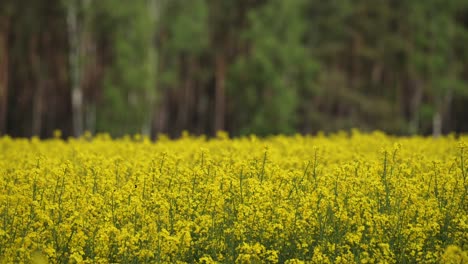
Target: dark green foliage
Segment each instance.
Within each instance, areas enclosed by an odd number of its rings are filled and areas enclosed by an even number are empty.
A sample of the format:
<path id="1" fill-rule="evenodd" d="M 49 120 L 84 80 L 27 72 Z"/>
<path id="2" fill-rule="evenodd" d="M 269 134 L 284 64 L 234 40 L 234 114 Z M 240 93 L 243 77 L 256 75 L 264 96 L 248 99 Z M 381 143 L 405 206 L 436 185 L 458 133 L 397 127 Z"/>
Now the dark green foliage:
<path id="1" fill-rule="evenodd" d="M 75 72 L 80 74 L 80 88 L 83 94 L 82 107 L 85 129 L 94 132 L 110 132 L 114 135 L 133 133 L 180 135 L 183 130 L 198 134 L 214 134 L 213 128 L 224 128 L 232 135 L 255 133 L 261 135 L 281 133 L 311 133 L 343 129 L 382 130 L 396 134 L 465 132 L 464 117 L 468 112 L 468 2 L 463 0 L 392 1 L 374 0 L 339 0 L 331 1 L 309 0 L 192 0 L 141 0 L 122 2 L 107 0 L 63 0 L 26 2 L 6 0 L 0 3 L 0 95 L 6 94 L 0 101 L 0 133 L 21 136 L 40 135 L 44 137 L 51 136 L 54 129 L 62 129 L 67 136 L 73 131 L 72 116 L 76 116 L 76 110 L 71 110 L 70 41 L 66 26 L 68 5 L 75 4 L 78 8 L 80 59 Z"/>
<path id="2" fill-rule="evenodd" d="M 299 91 L 310 84 L 316 73 L 314 66 L 316 61 L 311 57 L 304 41 L 306 36 L 304 6 L 303 1 L 295 1 L 287 2 L 279 0 L 274 0 L 260 6 L 248 13 L 248 22 L 250 26 L 243 34 L 243 41 L 247 42 L 250 47 L 248 51 L 238 57 L 232 65 L 229 77 L 230 83 L 230 95 L 236 104 L 233 109 L 235 113 L 240 113 L 232 118 L 238 122 L 240 134 L 255 133 L 264 135 L 274 133 L 293 133 L 297 127 L 298 117 L 296 113 L 299 103 Z M 243 109 L 249 109 L 243 113 Z"/>
<path id="3" fill-rule="evenodd" d="M 132 5 L 115 5 L 114 1 L 109 0 L 96 2 L 95 17 L 95 23 L 98 32 L 103 32 L 101 36 L 109 45 L 109 64 L 104 73 L 103 80 L 103 95 L 97 110 L 97 118 L 96 127 L 98 131 L 108 131 L 115 135 L 122 135 L 126 133 L 132 133 L 141 132 L 149 118 L 150 108 L 155 92 L 155 73 L 156 75 L 153 41 L 155 29 L 155 22 L 152 18 L 149 10 L 150 4 L 147 0 L 132 1 Z"/>

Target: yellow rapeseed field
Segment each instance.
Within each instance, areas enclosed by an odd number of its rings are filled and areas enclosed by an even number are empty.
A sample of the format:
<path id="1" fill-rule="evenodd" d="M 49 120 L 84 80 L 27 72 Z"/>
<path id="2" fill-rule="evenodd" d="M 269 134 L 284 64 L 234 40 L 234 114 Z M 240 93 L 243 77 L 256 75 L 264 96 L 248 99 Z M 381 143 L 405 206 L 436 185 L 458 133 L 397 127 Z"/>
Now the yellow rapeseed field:
<path id="1" fill-rule="evenodd" d="M 412 137 L 392 137 L 379 132 L 365 134 L 354 131 L 350 134 L 339 133 L 328 136 L 277 136 L 261 139 L 254 136 L 231 139 L 221 132 L 215 139 L 185 135 L 179 140 L 170 140 L 162 135 L 155 143 L 141 136 L 112 139 L 105 134 L 65 140 L 13 139 L 6 137 L 0 138 L 0 263 L 468 263 L 468 153 L 468 136 L 435 138 Z"/>

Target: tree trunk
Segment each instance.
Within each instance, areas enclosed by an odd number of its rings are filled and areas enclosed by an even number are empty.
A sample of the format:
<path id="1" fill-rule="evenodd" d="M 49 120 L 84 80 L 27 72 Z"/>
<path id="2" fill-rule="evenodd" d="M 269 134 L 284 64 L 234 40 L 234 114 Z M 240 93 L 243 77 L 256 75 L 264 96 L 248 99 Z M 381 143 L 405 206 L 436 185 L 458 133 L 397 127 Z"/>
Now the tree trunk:
<path id="1" fill-rule="evenodd" d="M 440 99 L 436 106 L 437 108 L 435 113 L 433 117 L 433 137 L 437 137 L 441 136 L 443 132 L 443 128 L 446 115 L 449 113 L 453 97 L 453 94 L 451 90 L 447 90 L 445 95 L 441 101 Z"/>
<path id="2" fill-rule="evenodd" d="M 415 80 L 411 82 L 412 89 L 410 90 L 413 91 L 410 101 L 410 119 L 409 130 L 411 134 L 417 134 L 419 131 L 419 122 L 420 117 L 419 115 L 420 109 L 419 109 L 422 101 L 423 93 L 423 87 L 424 83 L 419 80 Z"/>
<path id="3" fill-rule="evenodd" d="M 39 44 L 41 37 L 40 35 L 36 35 L 31 37 L 30 50 L 30 58 L 32 70 L 32 77 L 31 81 L 33 88 L 35 85 L 35 89 L 33 93 L 32 104 L 32 119 L 31 136 L 41 136 L 42 124 L 44 109 L 44 103 L 43 105 L 44 97 L 44 79 L 45 65 L 43 65 L 41 56 L 39 48 L 40 44 Z"/>
<path id="4" fill-rule="evenodd" d="M 8 45 L 9 37 L 8 39 L 9 31 L 9 19 L 4 17 L 4 18 L 0 20 L 0 135 L 7 134 L 7 122 L 8 100 L 8 78 L 9 72 L 8 73 L 9 66 Z"/>
<path id="5" fill-rule="evenodd" d="M 156 101 L 154 105 L 152 123 L 152 138 L 156 138 L 157 135 L 163 133 L 168 133 L 168 118 L 169 114 L 168 107 L 168 101 L 170 97 L 169 95 L 169 91 L 165 90 L 159 100 Z"/>
<path id="6" fill-rule="evenodd" d="M 88 102 L 86 105 L 85 118 L 85 122 L 86 130 L 87 130 L 92 133 L 95 133 L 96 131 L 96 104 L 93 102 Z"/>
<path id="7" fill-rule="evenodd" d="M 442 115 L 439 108 L 438 108 L 433 117 L 433 137 L 435 138 L 439 137 L 442 133 Z"/>
<path id="8" fill-rule="evenodd" d="M 157 98 L 160 94 L 157 94 L 157 81 L 155 81 L 153 89 L 155 90 L 151 97 L 148 112 L 149 112 L 147 122 L 148 120 L 148 128 L 149 126 L 148 134 L 151 138 L 155 138 L 155 132 L 156 134 L 154 121 L 155 119 L 157 107 Z M 149 16 L 152 24 L 157 26 L 160 22 L 160 14 L 161 4 L 162 4 L 160 0 L 148 0 L 148 6 Z M 154 73 L 152 74 L 158 75 L 158 50 L 154 44 L 154 40 L 157 39 L 158 31 L 154 30 L 151 40 L 150 50 L 149 53 L 153 56 L 155 65 Z M 157 80 L 157 76 L 155 79 Z"/>
<path id="9" fill-rule="evenodd" d="M 178 85 L 176 93 L 177 95 L 177 114 L 175 122 L 176 124 L 175 126 L 177 131 L 181 131 L 187 129 L 187 117 L 188 113 L 187 108 L 188 100 L 187 102 L 188 96 L 188 91 L 187 82 L 190 77 L 188 73 L 188 59 L 186 58 L 190 55 L 184 54 L 179 55 L 179 67 L 178 67 L 180 71 L 179 76 L 179 80 L 181 80 L 180 85 Z"/>
<path id="10" fill-rule="evenodd" d="M 200 84 L 198 79 L 194 85 L 194 108 L 195 114 L 194 112 L 196 122 L 194 125 L 194 131 L 199 135 L 206 133 L 205 130 L 207 118 L 207 110 L 206 90 Z M 193 72 L 198 72 L 200 66 L 198 61 L 195 61 L 193 66 L 194 66 Z"/>
<path id="11" fill-rule="evenodd" d="M 215 102 L 214 125 L 214 133 L 221 130 L 224 130 L 225 106 L 225 86 L 226 68 L 226 64 L 225 57 L 224 53 L 221 52 L 216 55 L 215 62 Z"/>
<path id="12" fill-rule="evenodd" d="M 32 128 L 31 135 L 34 136 L 41 136 L 42 123 L 43 111 L 43 91 L 42 82 L 40 82 L 36 84 L 36 88 L 33 99 L 33 107 L 32 124 Z"/>
<path id="13" fill-rule="evenodd" d="M 362 87 L 359 87 L 360 85 L 361 64 L 360 57 L 359 59 L 360 53 L 359 55 L 362 45 L 361 35 L 355 34 L 353 38 L 353 42 L 351 46 L 351 50 L 350 52 L 352 57 L 351 58 L 350 81 L 351 87 L 348 87 L 354 90 L 358 90 Z"/>
<path id="14" fill-rule="evenodd" d="M 80 79 L 80 35 L 77 14 L 78 10 L 77 1 L 72 0 L 68 3 L 67 10 L 67 21 L 69 45 L 69 71 L 71 90 L 72 115 L 73 125 L 73 134 L 77 137 L 81 135 L 83 131 L 83 94 Z"/>
<path id="15" fill-rule="evenodd" d="M 444 120 L 443 128 L 445 128 L 445 130 L 450 131 L 452 130 L 451 119 L 452 104 L 453 100 L 453 92 L 450 88 L 450 90 L 448 90 L 445 96 L 444 101 L 443 122 Z"/>

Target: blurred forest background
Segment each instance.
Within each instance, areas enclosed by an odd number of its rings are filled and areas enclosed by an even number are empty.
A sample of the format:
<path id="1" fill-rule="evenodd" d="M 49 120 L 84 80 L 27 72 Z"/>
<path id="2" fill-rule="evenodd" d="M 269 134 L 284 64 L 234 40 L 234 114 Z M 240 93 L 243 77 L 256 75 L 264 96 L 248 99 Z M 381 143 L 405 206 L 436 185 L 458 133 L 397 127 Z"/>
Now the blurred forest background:
<path id="1" fill-rule="evenodd" d="M 0 135 L 51 137 L 56 129 L 63 130 L 63 136 L 79 136 L 85 131 L 110 133 L 115 136 L 131 133 L 141 133 L 154 136 L 161 132 L 177 138 L 184 130 L 194 134 L 213 134 L 219 130 L 224 130 L 235 136 L 253 133 L 260 135 L 283 133 L 310 133 L 356 128 L 366 131 L 377 129 L 400 135 L 422 134 L 426 135 L 468 131 L 468 1 L 464 0 L 286 0 L 136 0 L 130 1 L 96 0 L 0 0 Z"/>

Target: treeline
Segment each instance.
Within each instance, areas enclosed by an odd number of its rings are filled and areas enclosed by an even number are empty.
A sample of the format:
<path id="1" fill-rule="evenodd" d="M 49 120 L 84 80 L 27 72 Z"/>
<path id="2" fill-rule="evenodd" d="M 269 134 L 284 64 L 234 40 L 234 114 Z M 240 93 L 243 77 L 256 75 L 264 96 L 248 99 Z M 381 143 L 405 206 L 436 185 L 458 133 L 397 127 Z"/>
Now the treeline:
<path id="1" fill-rule="evenodd" d="M 64 136 L 78 136 L 87 130 L 93 132 L 109 132 L 116 136 L 128 133 L 142 133 L 154 136 L 162 132 L 176 137 L 184 130 L 194 134 L 213 134 L 218 130 L 225 130 L 234 135 L 254 133 L 261 135 L 280 133 L 308 133 L 354 128 L 365 130 L 378 129 L 397 134 L 436 134 L 468 131 L 468 64 L 468 2 L 464 0 L 416 0 L 412 1 L 348 0 L 331 1 L 311 0 L 144 0 L 124 1 L 102 0 L 1 0 L 0 5 L 0 135 L 50 137 L 56 129 L 62 130 Z"/>

